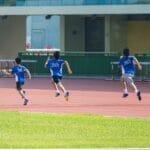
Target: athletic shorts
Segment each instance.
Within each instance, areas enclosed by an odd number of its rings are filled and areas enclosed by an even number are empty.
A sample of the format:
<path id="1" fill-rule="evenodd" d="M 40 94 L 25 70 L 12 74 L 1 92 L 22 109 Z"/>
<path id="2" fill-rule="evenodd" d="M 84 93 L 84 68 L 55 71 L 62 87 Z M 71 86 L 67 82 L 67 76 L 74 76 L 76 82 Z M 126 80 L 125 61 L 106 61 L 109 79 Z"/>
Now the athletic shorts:
<path id="1" fill-rule="evenodd" d="M 134 75 L 132 74 L 123 74 L 122 76 L 124 81 L 128 83 L 128 84 L 132 84 L 133 83 L 133 79 Z"/>
<path id="2" fill-rule="evenodd" d="M 58 83 L 61 81 L 62 77 L 63 76 L 52 76 L 53 81 L 57 84 Z"/>
<path id="3" fill-rule="evenodd" d="M 21 90 L 23 85 L 24 85 L 24 82 L 16 82 L 16 88 L 17 90 Z"/>

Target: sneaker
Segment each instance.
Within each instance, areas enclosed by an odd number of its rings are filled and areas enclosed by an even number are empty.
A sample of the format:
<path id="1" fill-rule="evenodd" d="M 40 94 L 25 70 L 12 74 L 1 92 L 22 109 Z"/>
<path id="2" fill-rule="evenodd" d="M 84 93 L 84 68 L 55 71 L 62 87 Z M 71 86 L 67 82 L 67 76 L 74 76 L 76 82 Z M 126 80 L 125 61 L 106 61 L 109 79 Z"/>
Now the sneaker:
<path id="1" fill-rule="evenodd" d="M 142 100 L 141 93 L 139 90 L 137 93 L 138 100 L 141 101 Z"/>
<path id="2" fill-rule="evenodd" d="M 64 96 L 66 101 L 68 101 L 69 93 L 70 92 L 66 92 Z"/>
<path id="3" fill-rule="evenodd" d="M 27 98 L 26 100 L 25 98 L 24 103 L 23 105 L 27 105 L 27 104 L 29 100 Z"/>
<path id="4" fill-rule="evenodd" d="M 26 93 L 23 89 L 23 93 L 26 94 Z"/>
<path id="5" fill-rule="evenodd" d="M 58 92 L 56 92 L 55 97 L 61 96 L 60 95 L 60 93 Z"/>
<path id="6" fill-rule="evenodd" d="M 123 98 L 127 97 L 129 94 L 128 93 L 124 93 L 123 96 Z"/>

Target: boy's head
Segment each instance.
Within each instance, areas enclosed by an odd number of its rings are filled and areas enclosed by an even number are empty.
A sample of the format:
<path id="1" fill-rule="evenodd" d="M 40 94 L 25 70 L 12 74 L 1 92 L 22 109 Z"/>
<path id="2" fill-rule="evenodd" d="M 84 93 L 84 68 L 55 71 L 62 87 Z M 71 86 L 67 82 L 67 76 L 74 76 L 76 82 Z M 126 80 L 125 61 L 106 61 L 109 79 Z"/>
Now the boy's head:
<path id="1" fill-rule="evenodd" d="M 55 55 L 53 55 L 56 60 L 59 59 L 60 55 L 59 51 L 55 51 L 54 54 Z"/>
<path id="2" fill-rule="evenodd" d="M 124 48 L 123 51 L 123 55 L 125 56 L 129 56 L 130 55 L 130 51 L 129 48 Z"/>
<path id="3" fill-rule="evenodd" d="M 21 64 L 21 58 L 18 57 L 16 58 L 15 59 L 16 64 Z"/>

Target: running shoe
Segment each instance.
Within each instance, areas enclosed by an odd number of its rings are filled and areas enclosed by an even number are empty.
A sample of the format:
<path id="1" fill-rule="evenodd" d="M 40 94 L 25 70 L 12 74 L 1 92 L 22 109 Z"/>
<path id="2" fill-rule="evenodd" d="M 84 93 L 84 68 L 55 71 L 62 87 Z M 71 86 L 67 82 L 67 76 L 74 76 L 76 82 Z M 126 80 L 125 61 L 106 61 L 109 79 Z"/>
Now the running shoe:
<path id="1" fill-rule="evenodd" d="M 56 92 L 55 97 L 61 96 L 60 95 L 60 93 L 58 92 Z"/>
<path id="2" fill-rule="evenodd" d="M 123 98 L 127 97 L 129 94 L 128 93 L 124 93 L 123 96 Z"/>
<path id="3" fill-rule="evenodd" d="M 142 100 L 141 93 L 139 90 L 137 93 L 138 100 L 141 101 Z"/>
<path id="4" fill-rule="evenodd" d="M 26 100 L 25 98 L 24 103 L 23 105 L 27 105 L 27 104 L 29 100 L 27 98 Z"/>
<path id="5" fill-rule="evenodd" d="M 26 94 L 26 91 L 23 90 L 23 93 Z"/>
<path id="6" fill-rule="evenodd" d="M 66 101 L 68 101 L 69 93 L 70 92 L 66 92 L 64 96 Z"/>

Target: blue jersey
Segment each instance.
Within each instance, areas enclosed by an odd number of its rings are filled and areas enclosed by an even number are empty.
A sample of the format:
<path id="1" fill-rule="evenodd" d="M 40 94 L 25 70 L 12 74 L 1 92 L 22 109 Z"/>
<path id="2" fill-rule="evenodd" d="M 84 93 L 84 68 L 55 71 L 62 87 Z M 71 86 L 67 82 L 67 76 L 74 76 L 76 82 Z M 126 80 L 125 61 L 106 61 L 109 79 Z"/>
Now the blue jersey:
<path id="1" fill-rule="evenodd" d="M 132 56 L 121 56 L 120 58 L 119 65 L 120 65 L 122 70 L 122 74 L 133 74 L 134 76 L 135 72 L 135 68 L 134 59 L 136 57 Z"/>
<path id="2" fill-rule="evenodd" d="M 65 61 L 61 59 L 55 60 L 57 59 L 50 59 L 47 64 L 47 66 L 50 70 L 51 74 L 51 76 L 60 76 L 60 78 L 63 74 L 62 73 L 62 69 L 64 62 Z"/>
<path id="3" fill-rule="evenodd" d="M 21 65 L 17 65 L 15 66 L 11 69 L 11 73 L 15 75 L 16 82 L 19 82 L 24 83 L 25 81 L 25 77 L 24 73 L 26 69 L 27 68 Z"/>

